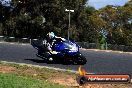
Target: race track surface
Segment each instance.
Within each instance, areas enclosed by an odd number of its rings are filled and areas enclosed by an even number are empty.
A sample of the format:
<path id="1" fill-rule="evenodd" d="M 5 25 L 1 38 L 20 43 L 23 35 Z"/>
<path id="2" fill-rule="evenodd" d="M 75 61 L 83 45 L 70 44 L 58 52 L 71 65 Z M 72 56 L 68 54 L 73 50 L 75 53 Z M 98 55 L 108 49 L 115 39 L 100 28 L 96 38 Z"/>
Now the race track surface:
<path id="1" fill-rule="evenodd" d="M 128 54 L 112 52 L 97 51 L 89 50 L 81 50 L 81 52 L 87 59 L 87 64 L 83 65 L 83 66 L 88 73 L 101 74 L 130 74 L 132 77 L 132 54 Z M 44 62 L 41 58 L 36 57 L 36 55 L 35 55 L 37 51 L 30 45 L 11 44 L 8 43 L 0 43 L 0 61 L 6 61 L 13 62 L 24 63 L 36 65 L 45 66 L 53 67 L 58 68 L 74 70 L 78 70 L 79 65 L 64 65 L 60 63 L 52 64 L 48 64 Z"/>

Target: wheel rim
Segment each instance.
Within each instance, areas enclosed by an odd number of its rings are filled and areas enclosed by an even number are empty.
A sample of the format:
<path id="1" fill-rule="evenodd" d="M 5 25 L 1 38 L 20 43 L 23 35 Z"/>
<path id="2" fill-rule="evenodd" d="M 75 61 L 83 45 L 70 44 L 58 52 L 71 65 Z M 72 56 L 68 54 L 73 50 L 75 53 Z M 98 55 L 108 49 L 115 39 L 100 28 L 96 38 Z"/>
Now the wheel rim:
<path id="1" fill-rule="evenodd" d="M 76 62 L 83 64 L 87 63 L 86 62 L 85 60 L 80 57 L 78 57 L 78 61 Z"/>

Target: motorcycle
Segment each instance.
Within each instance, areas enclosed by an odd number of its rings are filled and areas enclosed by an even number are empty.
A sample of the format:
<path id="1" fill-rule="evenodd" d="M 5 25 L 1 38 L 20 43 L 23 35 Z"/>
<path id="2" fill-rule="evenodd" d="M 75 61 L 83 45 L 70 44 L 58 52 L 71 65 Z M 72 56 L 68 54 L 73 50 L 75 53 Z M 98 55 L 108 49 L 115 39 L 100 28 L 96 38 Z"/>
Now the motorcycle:
<path id="1" fill-rule="evenodd" d="M 55 61 L 59 62 L 60 61 L 64 63 L 65 64 L 71 64 L 69 63 L 76 64 L 80 64 L 80 65 L 84 64 L 82 65 L 86 64 L 87 61 L 85 57 L 81 54 L 79 50 L 80 46 L 74 42 L 73 41 L 62 38 L 58 38 L 54 43 L 51 48 L 53 49 L 51 50 L 55 52 L 49 52 L 50 56 L 47 58 L 46 59 L 45 54 L 39 55 L 37 53 L 37 56 L 43 59 L 48 61 L 49 63 L 50 61 L 54 62 L 52 61 L 57 62 Z M 31 39 L 31 44 L 35 49 L 39 50 L 39 48 L 42 48 L 43 44 L 43 42 L 42 44 L 43 40 L 33 39 Z"/>

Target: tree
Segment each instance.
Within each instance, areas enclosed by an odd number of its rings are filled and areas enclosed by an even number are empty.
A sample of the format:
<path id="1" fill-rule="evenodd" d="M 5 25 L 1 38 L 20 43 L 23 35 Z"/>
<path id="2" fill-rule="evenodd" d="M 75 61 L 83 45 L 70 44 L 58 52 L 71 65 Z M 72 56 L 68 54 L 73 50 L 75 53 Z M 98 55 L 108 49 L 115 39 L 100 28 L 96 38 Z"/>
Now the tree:
<path id="1" fill-rule="evenodd" d="M 81 13 L 87 0 L 73 0 L 69 1 L 63 0 L 29 0 L 12 0 L 11 6 L 13 7 L 12 14 L 11 12 L 11 17 L 12 17 L 16 18 L 14 19 L 16 23 L 15 29 L 19 35 L 19 36 L 23 36 L 27 35 L 32 36 L 40 36 L 44 35 L 49 31 L 53 31 L 58 35 L 63 36 L 67 36 L 68 22 L 68 13 L 65 12 L 65 9 L 74 9 L 75 11 L 76 12 L 71 15 L 71 28 L 72 32 L 71 36 L 75 38 L 72 39 L 78 39 L 77 37 L 78 35 L 77 26 L 76 17 L 78 20 L 79 16 L 80 15 L 76 15 Z M 40 25 L 41 21 L 42 22 L 42 18 L 43 16 L 46 20 L 46 23 L 43 23 Z M 27 15 L 25 18 L 25 14 L 27 14 Z M 28 19 L 26 18 L 28 16 Z M 18 19 L 21 18 L 23 19 Z"/>

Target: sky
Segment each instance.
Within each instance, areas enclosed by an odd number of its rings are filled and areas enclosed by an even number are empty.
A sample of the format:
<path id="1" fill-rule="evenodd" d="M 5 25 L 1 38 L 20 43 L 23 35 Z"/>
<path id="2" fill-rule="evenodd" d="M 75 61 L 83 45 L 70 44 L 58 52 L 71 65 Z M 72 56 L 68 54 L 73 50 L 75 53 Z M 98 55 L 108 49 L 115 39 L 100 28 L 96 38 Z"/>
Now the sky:
<path id="1" fill-rule="evenodd" d="M 99 9 L 105 7 L 107 5 L 115 5 L 122 6 L 127 2 L 130 0 L 88 0 L 88 5 L 95 7 L 95 9 Z M 2 4 L 5 4 L 5 1 L 10 2 L 8 1 L 12 1 L 10 0 L 0 0 L 1 1 L 2 1 Z M 9 4 L 6 4 L 6 6 L 9 6 Z"/>
<path id="2" fill-rule="evenodd" d="M 88 5 L 95 7 L 95 9 L 99 9 L 105 7 L 107 5 L 114 5 L 123 6 L 125 3 L 129 1 L 130 0 L 89 0 L 88 3 Z"/>
<path id="3" fill-rule="evenodd" d="M 2 4 L 6 6 L 10 6 L 9 2 L 12 0 L 1 0 L 0 1 L 2 1 Z M 4 4 L 7 3 L 9 4 Z"/>

